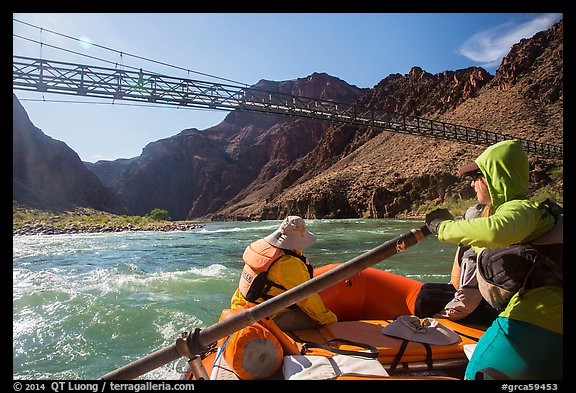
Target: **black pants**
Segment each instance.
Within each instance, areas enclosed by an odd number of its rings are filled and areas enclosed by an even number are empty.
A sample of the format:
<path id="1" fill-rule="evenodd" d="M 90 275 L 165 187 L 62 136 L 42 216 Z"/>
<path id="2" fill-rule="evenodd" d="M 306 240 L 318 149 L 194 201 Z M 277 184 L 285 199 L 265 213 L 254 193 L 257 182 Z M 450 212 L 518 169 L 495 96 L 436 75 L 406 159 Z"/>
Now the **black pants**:
<path id="1" fill-rule="evenodd" d="M 430 317 L 444 308 L 448 302 L 452 300 L 456 291 L 452 284 L 436 283 L 425 283 L 417 296 L 415 303 L 415 315 L 421 318 Z M 483 325 L 489 327 L 498 315 L 498 311 L 493 308 L 483 299 L 474 311 L 457 322 Z"/>

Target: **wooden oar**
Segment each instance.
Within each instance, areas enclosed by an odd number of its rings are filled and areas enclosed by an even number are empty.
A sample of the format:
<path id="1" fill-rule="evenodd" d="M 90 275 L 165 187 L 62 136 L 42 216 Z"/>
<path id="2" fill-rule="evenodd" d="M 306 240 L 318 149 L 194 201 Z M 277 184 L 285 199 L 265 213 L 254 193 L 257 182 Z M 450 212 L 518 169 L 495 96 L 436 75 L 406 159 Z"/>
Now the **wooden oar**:
<path id="1" fill-rule="evenodd" d="M 104 380 L 126 380 L 135 378 L 178 359 L 184 357 L 191 359 L 206 350 L 208 345 L 239 330 L 294 304 L 337 283 L 349 278 L 363 270 L 377 263 L 394 255 L 417 243 L 430 233 L 425 225 L 418 229 L 413 229 L 378 246 L 300 285 L 251 308 L 245 310 L 229 318 L 203 329 L 197 328 L 192 332 L 185 333 L 173 344 L 117 369 L 100 378 Z"/>

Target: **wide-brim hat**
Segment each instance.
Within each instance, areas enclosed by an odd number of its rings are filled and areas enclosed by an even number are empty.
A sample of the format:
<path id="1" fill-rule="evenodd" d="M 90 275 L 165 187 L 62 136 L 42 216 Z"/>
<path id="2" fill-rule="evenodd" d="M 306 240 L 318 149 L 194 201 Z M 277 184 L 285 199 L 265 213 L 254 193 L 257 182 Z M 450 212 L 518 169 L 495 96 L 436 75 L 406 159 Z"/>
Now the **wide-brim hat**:
<path id="1" fill-rule="evenodd" d="M 307 230 L 304 220 L 298 216 L 287 216 L 276 231 L 264 238 L 268 243 L 276 247 L 289 250 L 302 249 L 309 247 L 315 243 L 316 239 L 315 235 Z"/>
<path id="2" fill-rule="evenodd" d="M 424 318 L 422 321 L 418 316 L 407 315 L 397 317 L 393 322 L 389 324 L 381 330 L 382 334 L 405 339 L 411 341 L 436 345 L 448 345 L 458 343 L 461 339 L 459 335 L 451 329 L 441 324 L 435 318 Z"/>

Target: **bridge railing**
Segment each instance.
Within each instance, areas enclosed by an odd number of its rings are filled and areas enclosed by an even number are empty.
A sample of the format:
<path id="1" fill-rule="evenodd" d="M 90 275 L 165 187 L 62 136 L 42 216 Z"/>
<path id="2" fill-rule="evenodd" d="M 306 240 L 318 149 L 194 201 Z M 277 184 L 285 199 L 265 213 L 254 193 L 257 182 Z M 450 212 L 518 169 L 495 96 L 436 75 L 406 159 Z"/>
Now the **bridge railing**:
<path id="1" fill-rule="evenodd" d="M 389 131 L 488 146 L 502 140 L 511 139 L 520 139 L 526 151 L 545 156 L 563 157 L 563 147 L 479 129 L 428 119 L 375 110 L 355 105 L 239 86 L 180 78 L 157 74 L 77 64 L 18 56 L 13 56 L 13 87 L 16 89 L 133 101 L 139 101 L 188 107 L 222 110 L 241 110 L 327 121 L 361 127 L 370 127 Z"/>

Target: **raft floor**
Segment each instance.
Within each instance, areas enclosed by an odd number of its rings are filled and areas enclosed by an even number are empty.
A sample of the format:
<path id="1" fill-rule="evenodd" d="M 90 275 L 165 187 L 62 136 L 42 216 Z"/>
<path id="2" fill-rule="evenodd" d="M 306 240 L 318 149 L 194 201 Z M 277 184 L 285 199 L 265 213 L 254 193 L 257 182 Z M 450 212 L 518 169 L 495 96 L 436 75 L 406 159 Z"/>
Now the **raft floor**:
<path id="1" fill-rule="evenodd" d="M 466 325 L 438 318 L 438 322 L 460 334 L 460 342 L 449 345 L 429 345 L 432 361 L 430 369 L 430 363 L 427 359 L 427 348 L 421 343 L 412 341 L 408 342 L 402 356 L 398 361 L 397 357 L 404 340 L 385 335 L 380 330 L 393 320 L 373 320 L 345 321 L 329 324 L 316 329 L 298 330 L 287 334 L 298 342 L 311 342 L 323 344 L 336 339 L 345 339 L 372 345 L 379 349 L 378 360 L 389 373 L 391 377 L 369 377 L 341 375 L 335 379 L 463 379 L 463 374 L 468 360 L 463 346 L 474 344 L 484 332 L 483 328 Z M 221 355 L 215 365 L 216 352 L 205 358 L 203 363 L 211 379 L 224 380 L 235 380 L 239 379 Z M 320 348 L 311 348 L 305 355 L 313 355 L 332 356 L 336 354 Z M 362 350 L 364 349 L 346 344 L 340 344 L 336 341 L 329 344 L 341 349 L 352 350 Z M 281 369 L 271 379 L 284 379 Z M 391 365 L 396 361 L 396 367 L 392 370 Z"/>

